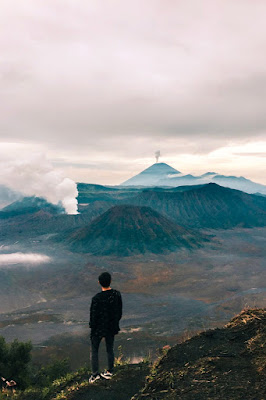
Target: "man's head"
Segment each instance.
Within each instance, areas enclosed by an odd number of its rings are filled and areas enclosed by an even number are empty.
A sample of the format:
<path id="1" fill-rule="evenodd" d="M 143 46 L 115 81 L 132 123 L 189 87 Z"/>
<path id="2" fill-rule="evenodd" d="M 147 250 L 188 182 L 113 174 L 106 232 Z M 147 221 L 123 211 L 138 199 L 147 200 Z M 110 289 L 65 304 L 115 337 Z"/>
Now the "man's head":
<path id="1" fill-rule="evenodd" d="M 110 273 L 106 272 L 105 272 L 101 274 L 98 279 L 99 279 L 99 281 L 100 285 L 104 288 L 108 288 L 110 285 L 111 281 L 111 277 Z"/>

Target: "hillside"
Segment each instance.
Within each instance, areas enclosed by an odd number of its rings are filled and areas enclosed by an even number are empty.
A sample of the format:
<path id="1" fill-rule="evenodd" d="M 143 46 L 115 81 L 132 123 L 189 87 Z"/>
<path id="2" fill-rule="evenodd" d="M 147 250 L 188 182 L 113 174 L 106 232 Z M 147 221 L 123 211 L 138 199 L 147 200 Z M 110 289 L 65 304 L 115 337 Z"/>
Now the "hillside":
<path id="1" fill-rule="evenodd" d="M 20 213 L 13 214 L 3 212 L 0 216 L 0 240 L 9 241 L 13 241 L 18 239 L 35 238 L 39 235 L 55 234 L 59 232 L 66 232 L 80 228 L 88 224 L 93 218 L 101 213 L 101 211 L 93 213 L 79 214 L 75 215 L 63 214 L 53 214 L 48 211 L 41 210 L 34 212 L 24 214 L 22 210 Z"/>
<path id="2" fill-rule="evenodd" d="M 62 208 L 52 204 L 41 198 L 33 197 L 25 197 L 10 204 L 1 210 L 0 211 L 0 240 L 11 240 L 31 237 L 36 238 L 36 235 L 55 234 L 59 232 L 67 232 L 71 230 L 80 228 L 86 225 L 96 217 L 100 215 L 113 205 L 110 203 L 102 201 L 95 201 L 82 213 L 74 215 L 66 214 Z"/>
<path id="3" fill-rule="evenodd" d="M 169 251 L 173 251 L 180 247 L 191 248 L 200 246 L 202 241 L 207 239 L 202 235 L 179 226 L 148 207 L 139 207 L 127 205 L 122 205 L 113 207 L 90 223 L 87 227 L 77 230 L 66 239 L 73 251 L 85 252 L 104 255 L 115 254 L 121 256 L 126 256 L 136 254 L 142 254 L 146 252 L 157 253 L 163 253 Z"/>
<path id="4" fill-rule="evenodd" d="M 174 400 L 178 399 L 187 400 L 205 400 L 209 399 L 216 400 L 252 400 L 262 400 L 266 398 L 266 351 L 265 347 L 266 333 L 266 309 L 246 310 L 234 318 L 222 329 L 209 330 L 171 348 L 154 367 L 152 373 L 145 387 L 138 395 L 134 396 L 132 400 L 161 400 Z"/>
<path id="5" fill-rule="evenodd" d="M 243 227 L 266 226 L 266 199 L 260 196 L 250 195 L 240 191 L 222 187 L 216 184 L 211 183 L 203 186 L 199 185 L 182 191 L 176 190 L 146 190 L 139 194 L 134 198 L 128 200 L 129 203 L 141 206 L 148 206 L 160 212 L 180 225 L 199 228 L 204 228 L 223 229 L 237 227 Z"/>
<path id="6" fill-rule="evenodd" d="M 5 219 L 21 215 L 32 214 L 40 211 L 44 211 L 51 214 L 56 215 L 65 213 L 64 208 L 59 205 L 55 205 L 48 202 L 45 199 L 36 197 L 24 197 L 16 201 L 1 209 L 0 214 L 0 219 Z"/>
<path id="7" fill-rule="evenodd" d="M 149 367 L 147 363 L 117 365 L 113 379 L 107 381 L 102 379 L 93 384 L 88 383 L 90 373 L 86 367 L 56 380 L 49 387 L 33 387 L 23 392 L 18 391 L 14 396 L 8 396 L 8 398 L 20 400 L 54 400 L 58 399 L 73 400 L 174 400 L 180 399 L 185 400 L 264 400 L 266 395 L 266 354 L 265 350 L 266 330 L 266 309 L 250 309 L 244 311 L 235 317 L 226 325 L 222 328 L 208 330 L 172 347 L 167 346 L 161 350 L 162 355 Z"/>
<path id="8" fill-rule="evenodd" d="M 95 217 L 106 211 L 113 206 L 120 204 L 123 200 L 136 195 L 140 190 L 136 188 L 120 187 L 115 188 L 113 187 L 107 187 L 99 185 L 86 184 L 82 183 L 77 183 L 78 193 L 78 209 L 80 213 L 85 213 L 91 215 Z"/>
<path id="9" fill-rule="evenodd" d="M 79 183 L 77 184 L 78 194 L 78 203 L 81 204 L 88 204 L 92 203 L 96 201 L 112 201 L 115 199 L 112 197 L 117 195 L 118 190 L 114 188 L 104 187 L 106 186 L 91 184 Z"/>
<path id="10" fill-rule="evenodd" d="M 16 192 L 13 190 L 4 185 L 0 184 L 0 209 L 17 200 L 23 196 L 20 193 Z"/>

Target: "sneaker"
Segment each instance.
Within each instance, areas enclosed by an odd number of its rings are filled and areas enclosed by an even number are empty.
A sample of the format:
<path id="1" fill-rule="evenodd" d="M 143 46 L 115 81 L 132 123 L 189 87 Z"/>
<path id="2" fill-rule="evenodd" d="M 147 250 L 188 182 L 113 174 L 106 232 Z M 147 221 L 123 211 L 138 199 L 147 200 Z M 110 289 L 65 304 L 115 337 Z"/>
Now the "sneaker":
<path id="1" fill-rule="evenodd" d="M 104 372 L 100 374 L 102 378 L 103 377 L 105 379 L 111 379 L 113 377 L 113 373 L 108 371 L 104 371 Z"/>
<path id="2" fill-rule="evenodd" d="M 89 383 L 93 383 L 101 378 L 102 377 L 98 374 L 96 375 L 91 375 L 89 379 Z"/>

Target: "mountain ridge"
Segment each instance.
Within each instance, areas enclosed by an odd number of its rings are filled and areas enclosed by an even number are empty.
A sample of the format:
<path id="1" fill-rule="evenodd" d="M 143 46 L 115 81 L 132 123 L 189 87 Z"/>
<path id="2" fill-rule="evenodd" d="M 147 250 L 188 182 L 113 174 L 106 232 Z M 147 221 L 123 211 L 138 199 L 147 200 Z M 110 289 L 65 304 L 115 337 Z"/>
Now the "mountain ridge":
<path id="1" fill-rule="evenodd" d="M 255 182 L 242 176 L 239 177 L 231 175 L 227 176 L 214 172 L 207 172 L 201 175 L 197 176 L 190 174 L 183 174 L 169 165 L 164 163 L 157 163 L 159 164 L 154 164 L 121 184 L 121 186 L 150 186 L 173 187 L 183 185 L 194 185 L 212 183 L 216 183 L 223 186 L 244 191 L 248 193 L 254 193 L 258 192 L 266 195 L 266 185 Z M 164 166 L 161 171 L 160 166 Z"/>
<path id="2" fill-rule="evenodd" d="M 179 191 L 166 190 L 156 191 L 151 190 L 143 191 L 133 198 L 128 200 L 130 204 L 141 205 L 145 205 L 153 208 L 182 226 L 197 228 L 226 229 L 240 226 L 244 227 L 261 226 L 266 226 L 266 202 L 265 197 L 248 194 L 238 190 L 223 187 L 213 183 L 201 186 L 195 188 Z"/>

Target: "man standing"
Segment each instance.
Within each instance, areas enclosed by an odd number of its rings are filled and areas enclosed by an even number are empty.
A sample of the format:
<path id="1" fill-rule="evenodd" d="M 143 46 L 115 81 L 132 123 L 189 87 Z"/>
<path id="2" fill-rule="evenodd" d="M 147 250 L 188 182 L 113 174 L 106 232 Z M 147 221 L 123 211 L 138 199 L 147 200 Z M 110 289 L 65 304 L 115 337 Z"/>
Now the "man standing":
<path id="1" fill-rule="evenodd" d="M 110 380 L 113 374 L 114 362 L 114 336 L 120 331 L 119 322 L 122 316 L 122 300 L 120 292 L 111 288 L 110 286 L 111 282 L 111 276 L 108 272 L 104 272 L 98 277 L 100 286 L 101 284 L 102 291 L 96 294 L 92 299 L 90 310 L 91 345 L 92 352 L 92 374 L 89 380 L 91 384 L 102 377 Z M 108 362 L 108 370 L 100 374 L 99 373 L 98 351 L 100 343 L 103 337 L 105 338 L 106 347 Z"/>

